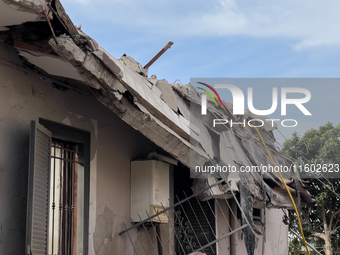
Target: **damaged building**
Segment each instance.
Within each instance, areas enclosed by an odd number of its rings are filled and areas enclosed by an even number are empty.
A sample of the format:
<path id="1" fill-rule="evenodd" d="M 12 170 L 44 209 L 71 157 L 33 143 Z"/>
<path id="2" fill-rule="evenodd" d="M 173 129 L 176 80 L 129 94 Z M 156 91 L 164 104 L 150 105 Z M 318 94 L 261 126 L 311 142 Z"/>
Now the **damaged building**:
<path id="1" fill-rule="evenodd" d="M 202 94 L 191 85 L 171 84 L 154 76 L 148 77 L 147 69 L 125 54 L 117 60 L 71 22 L 59 0 L 0 0 L 0 204 L 0 255 L 31 254 L 99 254 L 187 254 L 194 253 L 243 255 L 260 254 L 288 254 L 288 226 L 281 222 L 287 209 L 291 209 L 292 205 L 284 185 L 277 173 L 195 173 L 195 166 L 209 166 L 221 163 L 234 167 L 268 165 L 272 164 L 256 131 L 250 127 L 235 128 L 225 125 L 214 129 L 209 126 L 212 117 L 254 119 L 263 118 L 247 112 L 241 117 L 231 115 L 232 105 L 224 102 L 221 108 L 208 101 L 208 114 L 202 118 L 199 111 Z M 287 161 L 276 148 L 273 127 L 266 125 L 258 129 L 276 164 L 287 165 Z M 302 203 L 314 202 L 298 176 L 287 173 L 284 177 L 294 197 Z"/>

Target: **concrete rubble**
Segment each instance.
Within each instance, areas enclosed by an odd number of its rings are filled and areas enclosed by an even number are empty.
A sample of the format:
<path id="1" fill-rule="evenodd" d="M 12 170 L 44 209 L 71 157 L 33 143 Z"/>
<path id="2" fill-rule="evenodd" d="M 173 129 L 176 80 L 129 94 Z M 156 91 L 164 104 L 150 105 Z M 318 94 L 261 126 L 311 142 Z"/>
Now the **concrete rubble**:
<path id="1" fill-rule="evenodd" d="M 98 100 L 127 123 L 188 168 L 194 173 L 193 164 L 200 166 L 222 164 L 234 166 L 272 165 L 255 130 L 249 127 L 241 128 L 232 128 L 225 126 L 213 129 L 211 115 L 223 119 L 228 119 L 228 113 L 220 108 L 215 108 L 212 102 L 208 103 L 208 115 L 202 117 L 199 110 L 201 94 L 191 85 L 171 84 L 164 80 L 158 80 L 155 76 L 147 77 L 147 71 L 131 57 L 124 55 L 119 60 L 113 57 L 73 24 L 58 0 L 49 1 L 37 0 L 0 0 L 0 43 L 10 44 L 16 49 L 22 60 L 21 64 L 16 62 L 12 64 L 36 71 L 37 75 L 50 79 L 61 86 L 69 87 L 75 84 L 88 88 Z M 246 194 L 252 198 L 244 209 L 249 208 L 249 203 L 258 208 L 292 208 L 292 204 L 277 173 L 266 173 L 263 179 L 259 173 L 237 173 L 227 176 L 229 183 L 214 187 L 214 193 L 208 191 L 200 198 L 204 200 L 221 197 L 232 198 L 232 192 Z M 298 175 L 286 174 L 284 177 L 294 197 L 297 198 L 298 190 L 301 195 L 301 204 L 314 202 Z M 277 165 L 286 165 L 290 163 L 276 149 L 271 126 L 266 126 L 259 128 L 267 145 L 271 149 L 273 157 Z M 197 190 L 212 184 L 222 177 L 218 174 L 212 175 L 200 175 L 201 178 L 195 180 L 193 189 Z M 246 112 L 242 119 L 264 118 Z M 224 107 L 232 113 L 232 105 L 224 101 Z M 33 32 L 35 27 L 39 27 L 41 33 Z M 50 27 L 43 12 L 47 15 L 51 25 Z M 52 37 L 52 29 L 56 36 Z"/>
<path id="2" fill-rule="evenodd" d="M 8 7 L 12 16 L 11 23 L 1 22 L 0 26 L 4 28 L 1 34 L 1 41 L 12 40 L 14 46 L 22 57 L 44 75 L 52 77 L 57 76 L 62 77 L 65 81 L 70 80 L 89 87 L 98 100 L 115 113 L 123 120 L 167 152 L 184 165 L 190 168 L 190 161 L 202 166 L 208 163 L 217 163 L 216 158 L 228 165 L 268 165 L 270 162 L 259 140 L 255 131 L 248 127 L 242 129 L 223 127 L 225 130 L 214 130 L 209 127 L 211 119 L 195 114 L 194 107 L 200 107 L 200 93 L 191 85 L 170 84 L 164 80 L 159 80 L 154 77 L 148 78 L 147 73 L 139 63 L 125 54 L 119 60 L 113 57 L 72 23 L 58 0 L 49 2 L 39 1 L 7 1 L 0 1 L 0 5 L 6 7 L 1 9 L 0 16 L 5 18 Z M 252 178 L 248 180 L 254 200 L 254 204 L 261 208 L 266 200 L 266 207 L 291 208 L 291 203 L 277 174 L 267 174 L 264 179 L 264 184 L 259 174 L 253 173 Z M 24 22 L 29 22 L 30 26 L 47 21 L 40 15 L 45 9 L 54 26 L 59 27 L 55 32 L 57 38 L 40 38 L 33 41 L 37 36 L 33 34 L 27 36 L 27 28 Z M 286 165 L 287 161 L 280 154 L 274 146 L 275 140 L 272 133 L 272 128 L 267 125 L 260 129 L 268 146 L 272 149 L 274 160 L 279 164 Z M 301 194 L 303 202 L 312 202 L 310 195 L 305 190 L 302 181 L 296 175 L 297 182 L 293 182 L 292 176 L 285 176 L 294 195 L 297 186 Z M 221 196 L 225 194 L 230 197 L 231 191 L 224 185 L 217 188 L 215 194 L 206 193 L 204 199 Z M 62 65 L 67 64 L 72 73 L 66 76 L 64 72 L 51 72 L 49 67 L 58 62 Z M 219 176 L 208 177 L 196 180 L 197 187 L 212 184 Z M 210 104 L 207 110 L 220 118 L 228 118 L 225 112 L 221 109 L 217 109 Z M 238 191 L 237 183 L 242 176 L 230 176 L 232 191 Z M 248 112 L 243 117 L 244 119 L 255 118 L 260 118 Z M 260 191 L 262 184 L 266 192 L 266 199 Z M 224 102 L 226 108 L 232 111 L 232 105 Z M 25 37 L 21 36 L 22 31 L 26 31 Z M 22 13 L 28 14 L 24 20 Z M 38 57 L 43 61 L 34 61 Z"/>

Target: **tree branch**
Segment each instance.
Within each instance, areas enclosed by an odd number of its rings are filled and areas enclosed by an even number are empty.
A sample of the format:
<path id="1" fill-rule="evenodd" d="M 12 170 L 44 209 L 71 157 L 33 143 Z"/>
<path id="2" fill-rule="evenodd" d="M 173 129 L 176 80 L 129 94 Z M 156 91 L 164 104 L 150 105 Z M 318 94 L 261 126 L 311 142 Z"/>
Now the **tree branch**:
<path id="1" fill-rule="evenodd" d="M 338 229 L 340 229 L 340 226 L 338 226 L 332 230 L 332 234 Z"/>
<path id="2" fill-rule="evenodd" d="M 311 234 L 314 235 L 312 236 L 318 237 L 324 240 L 326 240 L 326 235 L 323 233 L 317 233 L 315 232 Z"/>
<path id="3" fill-rule="evenodd" d="M 338 210 L 331 215 L 331 217 L 329 225 L 329 230 L 331 230 L 334 217 L 340 213 L 340 209 Z"/>
<path id="4" fill-rule="evenodd" d="M 309 218 L 310 213 L 306 213 L 304 210 L 300 210 L 302 211 L 302 215 L 305 219 L 309 227 L 312 228 L 312 225 L 310 217 Z"/>
<path id="5" fill-rule="evenodd" d="M 326 216 L 325 207 L 323 206 L 321 206 L 322 215 L 323 219 L 324 228 L 325 234 L 327 230 L 328 230 Z"/>

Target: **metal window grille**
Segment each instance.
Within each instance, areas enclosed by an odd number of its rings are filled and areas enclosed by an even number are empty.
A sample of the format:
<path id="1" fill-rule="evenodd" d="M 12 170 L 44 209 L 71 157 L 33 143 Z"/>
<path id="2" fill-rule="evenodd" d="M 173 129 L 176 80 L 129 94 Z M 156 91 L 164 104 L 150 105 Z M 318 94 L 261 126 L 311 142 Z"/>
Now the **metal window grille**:
<path id="1" fill-rule="evenodd" d="M 135 254 L 140 255 L 147 254 L 166 255 L 175 254 L 182 255 L 196 252 L 200 252 L 208 254 L 217 254 L 216 249 L 216 244 L 223 253 L 222 243 L 229 236 L 250 225 L 246 223 L 241 225 L 237 215 L 238 204 L 231 205 L 229 200 L 223 195 L 224 199 L 215 199 L 214 203 L 200 201 L 198 197 L 205 191 L 209 190 L 214 193 L 212 188 L 225 180 L 220 180 L 214 184 L 205 188 L 198 192 L 188 196 L 183 190 L 184 199 L 180 200 L 178 196 L 175 198 L 177 202 L 166 208 L 162 203 L 162 210 L 158 210 L 154 208 L 157 213 L 151 216 L 146 212 L 149 217 L 143 221 L 139 214 L 140 222 L 135 222 L 123 223 L 124 230 L 119 235 L 127 234 L 129 238 Z M 168 225 L 157 223 L 154 219 L 160 218 L 160 215 L 168 217 Z M 232 227 L 230 223 L 232 220 L 237 223 Z M 230 211 L 230 215 L 226 215 L 226 210 Z"/>
<path id="2" fill-rule="evenodd" d="M 49 223 L 49 249 L 48 254 L 61 254 L 68 255 L 79 254 L 77 243 L 81 237 L 77 232 L 78 226 L 81 223 L 78 218 L 78 203 L 82 203 L 79 200 L 79 168 L 78 153 L 79 153 L 77 144 L 56 139 L 52 139 L 51 154 L 50 194 Z"/>

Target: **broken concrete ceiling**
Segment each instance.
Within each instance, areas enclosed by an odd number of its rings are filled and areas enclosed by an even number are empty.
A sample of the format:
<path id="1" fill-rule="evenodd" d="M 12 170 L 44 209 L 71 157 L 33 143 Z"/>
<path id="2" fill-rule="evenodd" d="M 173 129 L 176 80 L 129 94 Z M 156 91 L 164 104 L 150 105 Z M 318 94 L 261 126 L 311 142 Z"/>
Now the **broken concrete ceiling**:
<path id="1" fill-rule="evenodd" d="M 200 106 L 200 93 L 191 85 L 170 84 L 164 80 L 159 80 L 154 77 L 148 78 L 145 70 L 133 58 L 123 55 L 120 59 L 116 59 L 103 49 L 91 38 L 75 27 L 58 0 L 49 1 L 39 0 L 0 0 L 0 41 L 15 48 L 27 66 L 39 71 L 39 75 L 44 75 L 53 79 L 58 78 L 58 82 L 69 81 L 75 82 L 90 88 L 97 99 L 121 118 L 125 122 L 148 138 L 183 164 L 189 168 L 194 164 L 200 166 L 219 163 L 235 166 L 267 165 L 271 163 L 254 129 L 248 127 L 244 128 L 232 128 L 225 126 L 216 131 L 211 128 L 211 116 L 227 119 L 237 117 L 229 115 L 232 110 L 232 105 L 224 102 L 224 108 L 215 108 L 210 101 L 208 107 L 209 114 L 205 118 L 191 110 Z M 283 184 L 276 173 L 266 174 L 264 181 L 258 173 L 247 174 L 247 177 L 235 173 L 231 176 L 226 176 L 230 181 L 232 191 L 238 191 L 238 180 L 246 178 L 257 207 L 262 207 L 265 202 L 268 207 L 292 207 Z M 273 136 L 271 127 L 265 126 L 259 129 L 267 145 L 271 149 L 275 163 L 284 165 L 288 162 L 277 150 L 274 145 L 275 140 Z M 288 174 L 284 176 L 294 195 L 297 188 L 300 192 L 304 203 L 313 201 L 299 178 Z M 204 199 L 222 196 L 231 197 L 230 189 L 225 184 L 214 187 L 214 194 L 206 193 Z M 213 183 L 222 176 L 206 175 L 204 179 L 197 180 L 195 184 L 197 188 Z M 258 118 L 263 118 L 247 112 L 241 117 L 245 119 Z"/>

